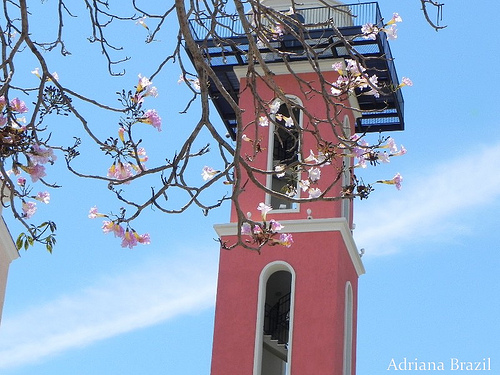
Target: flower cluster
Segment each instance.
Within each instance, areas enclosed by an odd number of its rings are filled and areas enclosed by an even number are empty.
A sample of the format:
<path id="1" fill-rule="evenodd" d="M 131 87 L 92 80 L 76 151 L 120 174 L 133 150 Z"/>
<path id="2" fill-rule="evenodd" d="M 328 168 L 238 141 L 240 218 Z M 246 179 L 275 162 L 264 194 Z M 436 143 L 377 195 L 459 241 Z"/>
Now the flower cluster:
<path id="1" fill-rule="evenodd" d="M 22 114 L 27 113 L 28 109 L 25 102 L 16 97 L 8 103 L 4 96 L 0 96 L 0 132 L 1 156 L 8 156 L 23 148 L 26 136 L 26 118 Z"/>
<path id="2" fill-rule="evenodd" d="M 105 214 L 99 213 L 97 207 L 95 206 L 90 209 L 88 216 L 91 219 L 100 218 L 100 217 L 108 219 L 103 221 L 102 229 L 105 234 L 109 233 L 113 233 L 115 237 L 121 238 L 121 246 L 125 248 L 132 248 L 139 244 L 150 244 L 150 237 L 148 233 L 140 235 L 133 229 L 128 227 L 126 229 L 120 224 L 118 220 L 109 220 L 109 216 Z"/>
<path id="3" fill-rule="evenodd" d="M 37 212 L 37 207 L 36 200 L 46 204 L 50 203 L 50 195 L 47 191 L 39 192 L 35 195 L 31 194 L 32 188 L 27 182 L 26 177 L 22 176 L 22 171 L 28 174 L 32 183 L 36 183 L 46 176 L 46 170 L 44 164 L 48 163 L 53 164 L 56 159 L 53 150 L 38 143 L 31 143 L 32 141 L 27 134 L 26 123 L 25 117 L 20 115 L 27 113 L 29 110 L 24 101 L 16 97 L 8 103 L 4 96 L 0 96 L 0 130 L 1 152 L 2 161 L 9 156 L 18 152 L 23 152 L 26 156 L 27 161 L 24 165 L 16 158 L 13 164 L 13 168 L 7 172 L 7 176 L 15 175 L 18 189 L 12 191 L 13 196 L 21 199 L 21 216 L 25 219 L 30 219 Z M 33 199 L 36 201 L 30 201 L 26 199 Z"/>
<path id="4" fill-rule="evenodd" d="M 267 243 L 272 246 L 279 245 L 289 248 L 293 243 L 293 238 L 291 234 L 283 233 L 277 233 L 285 227 L 282 224 L 272 219 L 268 223 L 266 220 L 267 215 L 273 208 L 261 202 L 257 208 L 261 213 L 262 223 L 254 224 L 253 226 L 248 222 L 244 222 L 241 227 L 241 234 L 250 236 L 252 240 L 246 240 L 246 242 L 258 245 L 260 247 Z"/>
<path id="5" fill-rule="evenodd" d="M 399 150 L 394 140 L 391 136 L 382 144 L 371 145 L 363 138 L 358 135 L 353 135 L 350 139 L 356 143 L 352 149 L 352 156 L 355 156 L 357 160 L 356 167 L 366 168 L 367 164 L 375 165 L 381 163 L 389 163 L 391 157 L 400 156 L 404 155 L 407 151 L 402 144 Z"/>
<path id="6" fill-rule="evenodd" d="M 354 168 L 366 168 L 367 164 L 376 165 L 380 163 L 389 163 L 391 157 L 406 155 L 407 151 L 402 144 L 398 150 L 396 143 L 392 137 L 389 137 L 382 141 L 379 141 L 377 144 L 371 145 L 363 138 L 358 135 L 354 135 L 349 139 L 355 143 L 352 149 L 352 154 L 348 155 L 355 157 L 357 162 Z M 395 185 L 398 190 L 400 190 L 403 178 L 398 172 L 392 180 L 379 180 L 375 182 L 380 183 Z"/>
<path id="7" fill-rule="evenodd" d="M 158 92 L 156 87 L 152 86 L 153 83 L 147 77 L 143 77 L 140 73 L 138 76 L 139 80 L 137 85 L 136 88 L 136 92 L 134 96 L 134 101 L 138 103 L 142 103 L 144 100 L 144 98 L 149 96 L 156 97 L 158 96 Z"/>
<path id="8" fill-rule="evenodd" d="M 146 149 L 138 146 L 140 142 L 134 142 L 132 130 L 134 125 L 140 123 L 151 124 L 156 130 L 161 131 L 161 119 L 156 110 L 150 109 L 145 111 L 141 108 L 147 97 L 158 97 L 158 91 L 150 79 L 139 74 L 138 81 L 134 91 L 122 92 L 120 100 L 126 108 L 127 117 L 122 118 L 119 125 L 117 138 L 109 137 L 102 148 L 107 154 L 112 156 L 114 160 L 107 172 L 107 177 L 113 180 L 110 186 L 121 184 L 129 184 L 133 178 L 147 171 L 145 163 L 149 160 Z M 121 223 L 125 223 L 124 210 L 120 216 L 110 221 L 110 216 L 98 213 L 94 206 L 90 211 L 89 218 L 106 217 L 102 228 L 104 233 L 113 233 L 122 240 L 122 246 L 131 248 L 139 244 L 150 244 L 149 234 L 140 235 L 128 225 L 125 229 Z"/>
<path id="9" fill-rule="evenodd" d="M 371 23 L 364 24 L 361 29 L 364 38 L 367 39 L 376 40 L 377 36 L 379 32 L 385 32 L 389 40 L 397 39 L 397 28 L 395 24 L 402 21 L 401 17 L 398 13 L 394 13 L 393 16 L 389 22 L 382 26 L 375 25 Z"/>
<path id="10" fill-rule="evenodd" d="M 179 76 L 178 83 L 179 84 L 185 82 L 191 86 L 195 91 L 199 92 L 201 89 L 200 82 L 198 78 L 194 78 L 194 79 L 188 77 L 182 74 Z"/>
<path id="11" fill-rule="evenodd" d="M 121 146 L 111 138 L 108 149 L 108 153 L 114 155 L 114 163 L 108 168 L 107 177 L 120 181 L 125 181 L 122 183 L 128 184 L 130 178 L 143 172 L 146 168 L 145 163 L 148 159 L 146 151 L 143 147 L 137 148 L 132 139 L 131 129 L 134 124 L 139 123 L 149 124 L 161 132 L 161 119 L 156 110 L 150 109 L 142 112 L 142 105 L 146 97 L 157 97 L 158 93 L 157 89 L 149 79 L 139 74 L 138 76 L 139 80 L 134 93 L 129 92 L 130 102 L 129 117 L 121 122 L 118 131 L 118 138 L 121 142 Z M 127 102 L 123 98 L 122 102 Z M 127 95 L 121 94 L 125 97 Z"/>
<path id="12" fill-rule="evenodd" d="M 350 59 L 345 60 L 346 65 L 344 69 L 343 63 L 339 62 L 333 64 L 332 68 L 340 74 L 336 82 L 332 84 L 331 90 L 331 94 L 336 97 L 349 93 L 350 94 L 354 93 L 354 89 L 369 90 L 363 93 L 369 95 L 373 95 L 379 98 L 378 76 L 374 74 L 370 76 L 366 73 L 366 69 L 358 61 Z"/>

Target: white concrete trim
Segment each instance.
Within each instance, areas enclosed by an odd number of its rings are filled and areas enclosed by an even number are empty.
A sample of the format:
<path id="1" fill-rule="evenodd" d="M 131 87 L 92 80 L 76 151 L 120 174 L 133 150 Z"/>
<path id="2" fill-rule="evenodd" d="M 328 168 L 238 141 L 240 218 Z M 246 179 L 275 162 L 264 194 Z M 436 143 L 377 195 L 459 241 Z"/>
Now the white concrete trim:
<path id="1" fill-rule="evenodd" d="M 254 362 L 253 375 L 261 375 L 262 369 L 263 334 L 264 320 L 264 311 L 266 296 L 267 281 L 272 274 L 278 271 L 286 271 L 291 273 L 290 314 L 289 335 L 287 361 L 288 365 L 285 375 L 290 375 L 291 371 L 291 364 L 293 340 L 294 305 L 295 293 L 295 287 L 296 275 L 292 266 L 288 263 L 284 261 L 275 261 L 268 264 L 263 268 L 259 277 L 259 285 L 257 311 L 256 328 L 254 355 Z"/>
<path id="2" fill-rule="evenodd" d="M 285 228 L 279 232 L 290 233 L 319 232 L 336 231 L 340 232 L 346 245 L 348 251 L 354 266 L 359 276 L 365 273 L 365 270 L 355 243 L 347 222 L 346 218 L 326 218 L 322 219 L 311 219 L 289 220 L 280 220 L 280 222 Z M 217 224 L 213 226 L 218 235 L 220 237 L 237 235 L 237 223 L 229 223 L 225 224 Z"/>
<path id="3" fill-rule="evenodd" d="M 4 252 L 9 260 L 11 262 L 19 257 L 19 254 L 13 241 L 10 233 L 2 217 L 0 223 L 0 251 Z"/>
<path id="4" fill-rule="evenodd" d="M 268 171 L 274 171 L 274 161 L 273 157 L 274 151 L 274 140 L 275 124 L 271 121 L 269 125 L 268 141 L 268 145 L 267 150 L 268 150 L 267 159 L 267 167 Z M 284 213 L 299 212 L 300 208 L 300 203 L 295 203 L 295 208 L 285 209 L 280 209 L 274 206 L 273 208 L 277 213 L 278 209 L 280 213 Z M 294 95 L 290 95 L 286 94 L 285 96 L 293 103 L 299 105 L 297 106 L 303 107 L 303 103 L 301 99 Z M 272 191 L 272 175 L 267 173 L 266 180 L 266 187 Z M 303 112 L 301 109 L 299 112 L 299 123 L 298 125 L 302 130 L 303 126 Z M 266 192 L 265 198 L 265 202 L 267 205 L 271 205 L 271 195 Z M 300 197 L 300 190 L 298 184 L 299 179 L 300 181 L 301 174 L 299 171 L 298 174 L 297 184 L 295 187 Z M 280 98 L 275 98 L 272 103 L 274 105 L 278 101 L 282 105 Z M 269 116 L 275 121 L 275 113 Z M 302 154 L 298 153 L 299 161 Z M 301 148 L 301 144 L 299 142 L 299 149 Z"/>
<path id="5" fill-rule="evenodd" d="M 345 287 L 345 294 L 344 321 L 344 341 L 343 364 L 343 375 L 351 375 L 352 371 L 352 355 L 353 333 L 353 294 L 351 282 L 347 280 Z"/>
<path id="6" fill-rule="evenodd" d="M 292 71 L 297 74 L 306 73 L 310 73 L 314 72 L 312 65 L 309 61 L 293 61 L 288 63 L 292 67 Z M 266 63 L 267 68 L 275 75 L 287 75 L 291 73 L 287 66 L 281 62 L 275 63 Z M 323 72 L 328 71 L 332 71 L 332 64 L 339 62 L 344 62 L 344 58 L 334 58 L 330 59 L 318 60 L 318 65 L 319 69 Z M 238 79 L 246 78 L 248 70 L 248 67 L 243 65 L 244 66 L 237 66 L 233 67 L 233 70 L 236 75 Z M 254 66 L 255 71 L 260 75 L 263 76 L 264 74 L 262 67 L 258 66 Z"/>

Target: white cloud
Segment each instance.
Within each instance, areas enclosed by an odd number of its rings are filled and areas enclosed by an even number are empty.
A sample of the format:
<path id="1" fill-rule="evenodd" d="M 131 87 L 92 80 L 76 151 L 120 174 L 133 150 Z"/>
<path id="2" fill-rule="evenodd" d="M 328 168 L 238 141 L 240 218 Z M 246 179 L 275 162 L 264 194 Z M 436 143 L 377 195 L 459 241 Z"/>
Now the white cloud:
<path id="1" fill-rule="evenodd" d="M 358 247 L 367 247 L 367 255 L 381 255 L 400 251 L 405 243 L 417 241 L 430 237 L 438 236 L 450 239 L 469 227 L 472 223 L 468 222 L 468 212 L 486 205 L 498 199 L 500 195 L 500 176 L 497 159 L 500 154 L 500 143 L 475 153 L 464 154 L 460 158 L 443 162 L 429 170 L 423 168 L 416 173 L 405 176 L 402 192 L 394 192 L 393 198 L 386 200 L 373 200 L 366 204 L 357 204 L 355 220 L 356 224 L 355 237 Z"/>
<path id="2" fill-rule="evenodd" d="M 216 259 L 208 259 L 196 254 L 191 257 L 192 262 L 167 259 L 148 263 L 124 274 L 104 277 L 93 285 L 85 289 L 70 295 L 62 296 L 41 306 L 37 306 L 14 316 L 4 316 L 0 338 L 0 368 L 7 368 L 38 361 L 46 357 L 72 348 L 84 346 L 103 339 L 161 322 L 182 314 L 200 311 L 213 305 L 215 300 L 216 272 Z"/>

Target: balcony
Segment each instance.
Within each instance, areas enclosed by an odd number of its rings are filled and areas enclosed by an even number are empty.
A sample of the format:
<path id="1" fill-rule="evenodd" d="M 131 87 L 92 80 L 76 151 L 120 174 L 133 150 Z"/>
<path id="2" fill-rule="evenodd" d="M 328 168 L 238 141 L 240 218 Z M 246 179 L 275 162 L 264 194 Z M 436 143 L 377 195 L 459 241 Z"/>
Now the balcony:
<path id="1" fill-rule="evenodd" d="M 390 87 L 396 87 L 399 83 L 386 34 L 380 31 L 375 40 L 362 38 L 361 28 L 365 23 L 382 24 L 382 18 L 377 2 L 370 2 L 330 7 L 296 9 L 296 18 L 302 25 L 305 42 L 318 53 L 320 59 L 350 58 L 347 50 L 338 33 L 347 39 L 357 54 L 362 55 L 369 75 L 376 74 L 380 84 Z M 232 67 L 247 64 L 248 38 L 244 32 L 240 18 L 236 15 L 214 18 L 199 18 L 190 20 L 190 26 L 196 42 L 205 52 L 207 58 L 220 81 L 234 100 L 238 103 L 239 89 L 239 81 Z M 404 130 L 403 114 L 404 110 L 404 102 L 400 89 L 378 98 L 372 95 L 362 95 L 357 97 L 361 116 L 357 119 L 356 132 L 376 132 Z M 286 57 L 290 62 L 307 60 L 308 56 L 304 51 L 304 46 L 292 34 L 285 35 L 270 42 L 271 47 L 280 51 L 286 51 Z M 215 84 L 210 84 L 209 89 L 212 100 L 226 126 L 231 137 L 235 140 L 236 132 L 236 117 L 230 105 L 220 94 Z M 260 51 L 268 64 L 283 62 L 284 54 L 273 53 L 269 48 L 261 48 Z M 249 23 L 256 23 L 252 19 L 253 15 L 248 14 Z M 260 21 L 260 25 L 266 27 L 266 21 Z M 212 37 L 213 33 L 219 37 L 215 41 Z"/>

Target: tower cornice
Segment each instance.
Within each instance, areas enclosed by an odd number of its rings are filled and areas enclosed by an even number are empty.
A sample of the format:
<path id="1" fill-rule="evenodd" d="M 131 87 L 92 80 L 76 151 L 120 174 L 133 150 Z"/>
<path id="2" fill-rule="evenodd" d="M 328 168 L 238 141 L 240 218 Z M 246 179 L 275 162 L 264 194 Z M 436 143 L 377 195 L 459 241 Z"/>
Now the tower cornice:
<path id="1" fill-rule="evenodd" d="M 280 220 L 280 223 L 284 226 L 286 233 L 309 233 L 320 232 L 337 231 L 341 234 L 352 262 L 356 270 L 358 276 L 364 274 L 365 270 L 356 245 L 350 229 L 345 218 L 323 218 L 321 219 Z M 228 223 L 224 224 L 217 224 L 213 226 L 219 237 L 233 236 L 237 236 L 237 223 Z"/>

